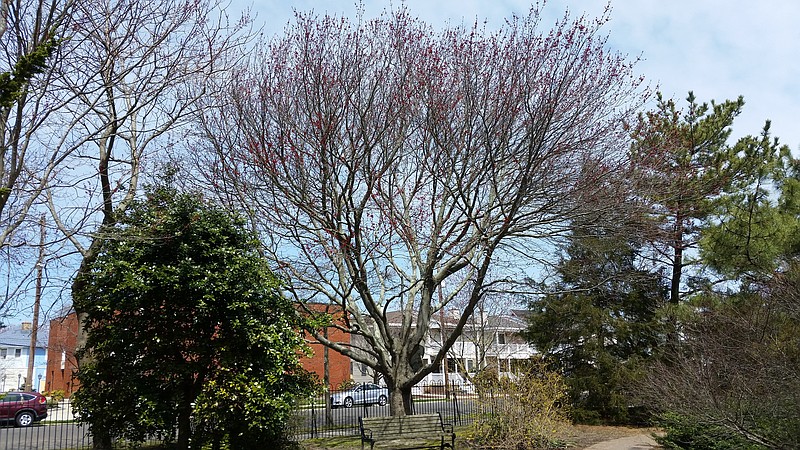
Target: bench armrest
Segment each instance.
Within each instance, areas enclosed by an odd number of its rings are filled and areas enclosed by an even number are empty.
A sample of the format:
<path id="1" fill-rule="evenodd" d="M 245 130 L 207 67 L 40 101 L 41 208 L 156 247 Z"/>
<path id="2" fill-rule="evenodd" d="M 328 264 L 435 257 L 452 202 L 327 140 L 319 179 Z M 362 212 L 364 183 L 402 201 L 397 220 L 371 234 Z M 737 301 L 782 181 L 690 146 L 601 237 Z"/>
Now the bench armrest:
<path id="1" fill-rule="evenodd" d="M 442 426 L 442 428 L 445 433 L 453 433 L 454 431 L 453 425 L 449 423 L 443 423 Z"/>
<path id="2" fill-rule="evenodd" d="M 368 429 L 364 428 L 366 429 L 362 429 L 362 440 L 367 440 L 372 441 L 372 430 Z"/>

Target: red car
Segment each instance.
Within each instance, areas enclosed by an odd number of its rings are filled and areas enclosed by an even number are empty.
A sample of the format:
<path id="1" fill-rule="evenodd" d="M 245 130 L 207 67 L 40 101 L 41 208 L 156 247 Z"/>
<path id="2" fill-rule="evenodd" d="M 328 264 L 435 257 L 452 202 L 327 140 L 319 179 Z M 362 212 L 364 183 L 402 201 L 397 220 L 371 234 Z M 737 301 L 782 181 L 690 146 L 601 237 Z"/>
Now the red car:
<path id="1" fill-rule="evenodd" d="M 0 400 L 0 421 L 14 421 L 14 424 L 19 427 L 27 427 L 38 421 L 44 419 L 47 415 L 47 402 L 46 397 L 36 392 L 8 392 Z"/>

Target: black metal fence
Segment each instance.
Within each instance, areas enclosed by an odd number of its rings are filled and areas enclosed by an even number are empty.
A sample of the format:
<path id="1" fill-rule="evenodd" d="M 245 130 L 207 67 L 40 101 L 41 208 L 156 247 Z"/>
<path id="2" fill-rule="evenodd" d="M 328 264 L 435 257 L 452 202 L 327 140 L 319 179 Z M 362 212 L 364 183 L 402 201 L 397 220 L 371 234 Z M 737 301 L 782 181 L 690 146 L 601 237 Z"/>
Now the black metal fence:
<path id="1" fill-rule="evenodd" d="M 15 427 L 13 420 L 0 422 L 0 450 L 79 450 L 92 448 L 93 442 L 87 428 L 78 424 L 75 419 L 69 398 L 51 405 L 48 409 L 48 414 L 46 418 L 28 427 Z M 116 443 L 116 448 L 128 448 L 124 442 Z M 152 441 L 147 444 L 154 444 L 160 441 Z"/>
<path id="2" fill-rule="evenodd" d="M 4 450 L 17 449 L 40 449 L 44 450 L 57 449 L 78 449 L 91 447 L 92 443 L 85 427 L 80 427 L 75 423 L 74 418 L 69 400 L 64 400 L 48 407 L 48 417 L 28 427 L 15 427 L 13 420 L 3 421 L 0 425 L 0 449 Z"/>
<path id="3" fill-rule="evenodd" d="M 358 397 L 353 391 L 357 386 L 351 390 L 333 391 L 310 399 L 299 406 L 290 425 L 290 433 L 298 440 L 311 438 L 359 435 L 358 417 L 390 416 L 389 393 L 383 388 L 370 393 L 371 397 Z M 92 438 L 87 428 L 76 423 L 69 399 L 51 405 L 45 419 L 29 427 L 15 427 L 13 421 L 0 422 L 0 450 L 79 450 L 92 448 Z M 471 424 L 475 418 L 487 413 L 494 403 L 492 395 L 480 399 L 472 387 L 453 383 L 447 390 L 443 384 L 419 385 L 412 390 L 412 409 L 415 414 L 440 413 L 444 422 L 459 425 Z M 333 396 L 338 401 L 339 405 L 332 405 L 330 401 Z M 125 443 L 119 442 L 116 448 L 128 448 Z M 159 444 L 155 440 L 145 444 Z M 368 386 L 360 385 L 362 391 Z M 346 401 L 349 396 L 353 403 Z"/>
<path id="4" fill-rule="evenodd" d="M 373 396 L 367 401 L 361 401 L 354 390 L 360 386 L 363 391 L 366 385 L 359 385 L 352 389 L 329 392 L 310 399 L 299 407 L 291 424 L 292 435 L 299 440 L 312 438 L 360 435 L 358 417 L 387 416 L 391 413 L 389 403 L 380 401 L 380 395 L 386 395 L 388 401 L 388 392 L 384 391 Z M 441 413 L 444 422 L 456 425 L 465 425 L 473 422 L 475 418 L 485 412 L 477 394 L 472 387 L 452 383 L 447 390 L 443 384 L 419 385 L 412 389 L 412 410 L 414 414 Z M 344 406 L 348 393 L 352 401 L 352 406 Z M 331 398 L 337 400 L 328 404 Z"/>

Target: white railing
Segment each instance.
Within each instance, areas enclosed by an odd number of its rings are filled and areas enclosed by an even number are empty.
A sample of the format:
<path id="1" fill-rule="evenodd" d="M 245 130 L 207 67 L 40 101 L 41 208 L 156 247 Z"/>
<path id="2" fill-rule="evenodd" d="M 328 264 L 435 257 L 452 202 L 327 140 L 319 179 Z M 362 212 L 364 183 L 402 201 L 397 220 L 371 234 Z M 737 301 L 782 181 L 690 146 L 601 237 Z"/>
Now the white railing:
<path id="1" fill-rule="evenodd" d="M 511 343 L 507 344 L 492 344 L 486 353 L 490 356 L 496 356 L 501 358 L 524 359 L 536 354 L 536 353 L 531 345 L 519 343 Z"/>

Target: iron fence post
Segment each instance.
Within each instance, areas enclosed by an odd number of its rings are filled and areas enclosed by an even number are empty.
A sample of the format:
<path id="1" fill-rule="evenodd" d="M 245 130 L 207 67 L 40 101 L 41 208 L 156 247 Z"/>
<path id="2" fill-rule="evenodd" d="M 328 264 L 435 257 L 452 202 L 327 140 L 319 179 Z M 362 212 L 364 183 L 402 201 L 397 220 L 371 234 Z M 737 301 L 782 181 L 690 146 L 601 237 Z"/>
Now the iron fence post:
<path id="1" fill-rule="evenodd" d="M 316 414 L 315 407 L 316 399 L 314 398 L 311 402 L 311 406 L 312 426 L 312 430 L 311 434 L 312 438 L 314 438 L 318 437 L 317 434 L 317 427 Z"/>
<path id="2" fill-rule="evenodd" d="M 453 389 L 451 389 L 452 394 L 453 398 L 453 403 L 454 415 L 453 420 L 454 424 L 457 423 L 460 427 L 462 424 L 459 405 L 455 388 L 455 383 L 453 383 Z"/>

